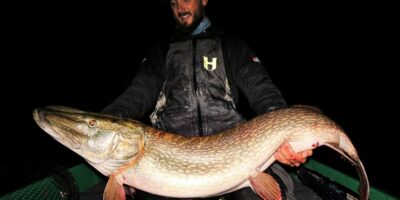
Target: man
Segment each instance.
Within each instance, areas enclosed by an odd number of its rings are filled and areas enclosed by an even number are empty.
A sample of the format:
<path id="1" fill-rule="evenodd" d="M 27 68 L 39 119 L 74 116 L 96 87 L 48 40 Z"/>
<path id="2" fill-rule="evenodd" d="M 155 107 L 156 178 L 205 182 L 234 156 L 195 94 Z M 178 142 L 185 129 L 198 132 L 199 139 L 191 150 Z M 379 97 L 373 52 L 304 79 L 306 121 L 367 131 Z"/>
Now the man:
<path id="1" fill-rule="evenodd" d="M 186 136 L 203 136 L 213 134 L 232 127 L 245 120 L 236 108 L 239 96 L 239 91 L 244 94 L 253 109 L 258 115 L 286 105 L 280 93 L 270 79 L 265 69 L 246 43 L 236 38 L 224 35 L 211 25 L 211 21 L 205 16 L 205 10 L 208 0 L 171 0 L 170 5 L 176 24 L 176 30 L 171 41 L 159 43 L 151 48 L 148 53 L 131 84 L 123 94 L 103 110 L 103 113 L 113 114 L 121 117 L 139 119 L 147 112 L 153 110 L 150 118 L 154 127 Z M 305 162 L 306 158 L 312 154 L 312 150 L 298 153 L 293 152 L 289 144 L 284 144 L 278 151 L 275 156 L 278 161 L 286 165 L 297 166 Z M 289 175 L 277 164 L 271 167 L 269 171 L 280 183 L 284 198 L 293 200 L 293 184 Z M 225 196 L 228 199 L 259 199 L 249 187 Z M 164 199 L 161 197 L 147 195 L 146 199 Z"/>

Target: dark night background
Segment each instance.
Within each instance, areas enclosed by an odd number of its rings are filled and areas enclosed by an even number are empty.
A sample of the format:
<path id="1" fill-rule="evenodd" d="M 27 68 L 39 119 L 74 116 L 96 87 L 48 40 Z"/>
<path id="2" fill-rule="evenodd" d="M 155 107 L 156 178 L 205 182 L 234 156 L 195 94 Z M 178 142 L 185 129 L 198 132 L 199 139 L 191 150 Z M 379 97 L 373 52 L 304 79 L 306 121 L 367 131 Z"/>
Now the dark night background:
<path id="1" fill-rule="evenodd" d="M 37 8 L 14 16 L 24 18 L 12 25 L 14 30 L 8 39 L 13 45 L 5 55 L 15 63 L 9 66 L 11 74 L 3 85 L 4 99 L 3 127 L 4 133 L 1 169 L 6 172 L 2 174 L 1 182 L 3 189 L 10 190 L 36 177 L 34 171 L 48 163 L 53 163 L 68 168 L 84 161 L 81 158 L 52 139 L 35 125 L 30 112 L 35 108 L 50 105 L 63 105 L 90 111 L 99 111 L 124 91 L 134 74 L 147 49 L 154 43 L 169 36 L 173 23 L 168 6 L 156 1 L 141 1 L 142 5 L 129 8 L 84 8 L 56 6 L 51 9 Z M 367 170 L 372 186 L 398 196 L 393 180 L 400 180 L 393 163 L 397 152 L 394 136 L 398 131 L 394 132 L 390 127 L 388 115 L 392 112 L 393 106 L 389 104 L 390 95 L 396 91 L 388 73 L 380 66 L 371 66 L 371 50 L 372 36 L 368 18 L 369 9 L 351 6 L 340 8 L 302 8 L 284 4 L 266 4 L 261 1 L 232 2 L 227 0 L 210 1 L 206 11 L 213 22 L 217 24 L 227 33 L 234 34 L 248 42 L 265 66 L 274 82 L 278 87 L 289 104 L 304 104 L 317 106 L 341 125 L 345 129 L 357 148 Z M 346 169 L 346 163 L 339 159 L 339 155 L 328 150 L 314 150 L 315 158 L 338 169 Z M 246 104 L 242 103 L 241 108 L 248 116 L 252 116 Z"/>

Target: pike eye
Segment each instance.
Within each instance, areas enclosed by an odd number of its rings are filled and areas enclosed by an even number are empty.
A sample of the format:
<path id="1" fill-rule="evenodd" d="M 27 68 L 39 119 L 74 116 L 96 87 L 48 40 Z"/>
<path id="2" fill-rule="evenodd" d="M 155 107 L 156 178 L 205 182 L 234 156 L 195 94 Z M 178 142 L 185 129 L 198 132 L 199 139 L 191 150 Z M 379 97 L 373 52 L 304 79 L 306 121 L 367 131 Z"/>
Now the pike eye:
<path id="1" fill-rule="evenodd" d="M 97 125 L 97 121 L 95 120 L 90 120 L 89 119 L 88 124 L 90 127 L 95 127 Z"/>

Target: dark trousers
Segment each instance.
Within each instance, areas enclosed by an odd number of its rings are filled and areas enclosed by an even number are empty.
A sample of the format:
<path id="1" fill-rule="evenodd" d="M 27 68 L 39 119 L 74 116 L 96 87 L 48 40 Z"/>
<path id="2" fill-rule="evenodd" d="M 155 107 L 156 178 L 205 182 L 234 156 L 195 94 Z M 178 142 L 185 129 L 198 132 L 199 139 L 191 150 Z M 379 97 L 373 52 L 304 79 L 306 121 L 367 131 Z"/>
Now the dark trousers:
<path id="1" fill-rule="evenodd" d="M 257 194 L 256 194 L 248 187 L 241 189 L 232 193 L 227 194 L 219 197 L 203 198 L 198 198 L 200 200 L 251 200 L 260 200 L 260 199 Z M 164 197 L 151 194 L 140 191 L 139 190 L 135 196 L 134 200 L 195 200 L 196 198 L 185 198 L 187 199 L 174 198 Z"/>

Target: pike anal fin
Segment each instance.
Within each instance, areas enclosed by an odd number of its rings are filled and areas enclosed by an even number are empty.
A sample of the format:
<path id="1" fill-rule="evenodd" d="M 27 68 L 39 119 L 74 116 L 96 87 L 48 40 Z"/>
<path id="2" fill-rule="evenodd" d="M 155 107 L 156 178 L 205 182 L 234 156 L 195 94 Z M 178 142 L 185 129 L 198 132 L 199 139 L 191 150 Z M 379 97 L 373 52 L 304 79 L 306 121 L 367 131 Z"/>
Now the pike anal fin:
<path id="1" fill-rule="evenodd" d="M 115 175 L 111 175 L 106 185 L 103 196 L 103 200 L 126 200 L 125 191 L 125 190 L 122 184 L 118 182 L 118 181 Z"/>
<path id="2" fill-rule="evenodd" d="M 254 191 L 264 200 L 281 200 L 282 198 L 280 189 L 279 185 L 275 179 L 270 175 L 266 173 L 260 172 L 253 176 L 250 176 L 249 179 L 251 185 Z"/>

